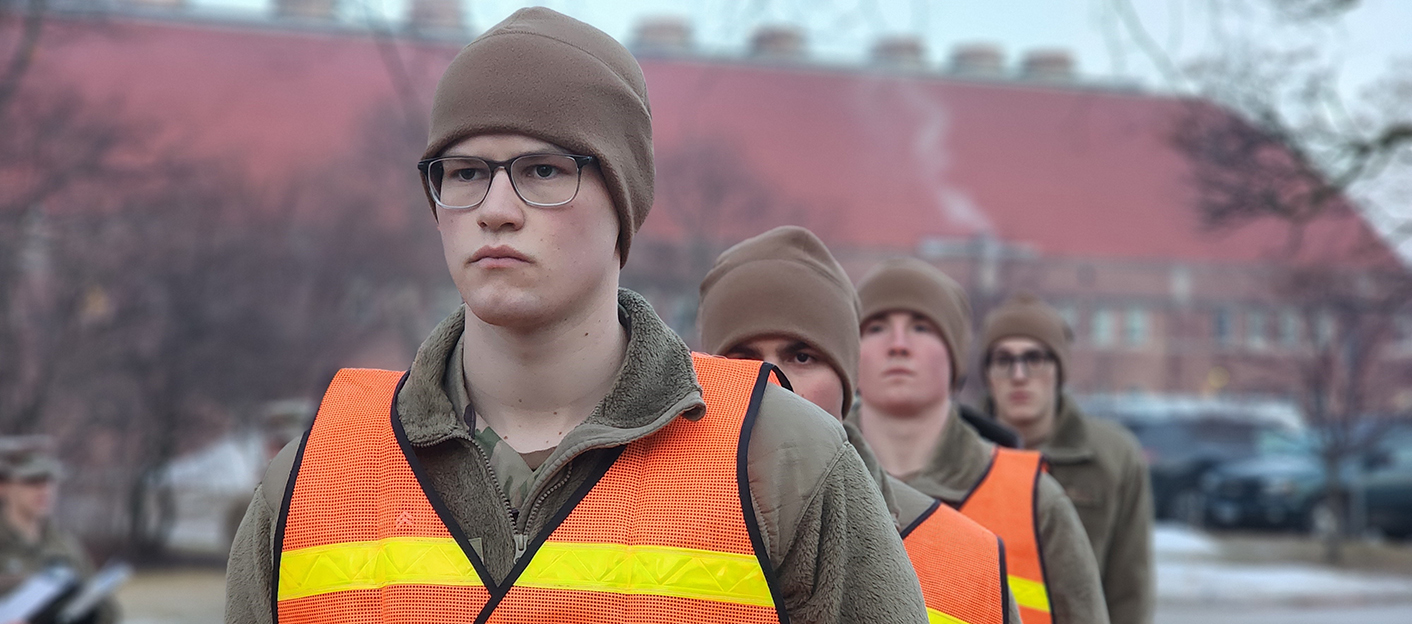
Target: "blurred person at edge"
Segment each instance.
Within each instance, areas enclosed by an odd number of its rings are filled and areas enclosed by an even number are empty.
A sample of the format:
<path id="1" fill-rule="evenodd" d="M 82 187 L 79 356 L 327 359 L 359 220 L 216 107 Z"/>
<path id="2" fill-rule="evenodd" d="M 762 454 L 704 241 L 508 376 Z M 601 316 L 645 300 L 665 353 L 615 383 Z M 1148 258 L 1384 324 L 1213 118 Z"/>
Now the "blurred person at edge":
<path id="1" fill-rule="evenodd" d="M 52 566 L 68 567 L 82 580 L 94 574 L 92 562 L 77 539 L 54 524 L 52 516 L 62 471 L 61 463 L 42 448 L 29 448 L 8 454 L 0 467 L 0 597 L 7 595 L 27 578 Z M 109 599 L 82 622 L 109 623 L 117 620 L 117 607 Z"/>
<path id="2" fill-rule="evenodd" d="M 403 621 L 434 622 L 925 622 L 925 604 L 899 535 L 865 467 L 828 414 L 768 380 L 774 367 L 692 354 L 637 293 L 618 288 L 620 268 L 652 203 L 653 175 L 650 110 L 642 71 L 625 47 L 589 25 L 541 7 L 518 11 L 471 42 L 454 59 L 435 90 L 429 144 L 419 164 L 450 272 L 464 302 L 421 346 L 408 373 L 345 369 L 336 376 L 304 441 L 285 448 L 272 462 L 239 528 L 228 568 L 226 622 Z M 687 572 L 621 579 L 622 568 Z"/>
<path id="3" fill-rule="evenodd" d="M 776 228 L 731 247 L 719 256 L 701 284 L 698 319 L 703 351 L 738 359 L 762 360 L 780 368 L 794 391 L 840 420 L 851 408 L 857 376 L 859 303 L 850 279 L 825 246 L 811 231 L 793 225 Z M 955 510 L 885 474 L 854 424 L 844 423 L 842 430 L 869 470 L 890 511 L 920 579 L 931 621 L 962 621 L 971 624 L 999 624 L 1020 618 L 1004 580 L 1001 545 L 996 535 Z M 827 428 L 838 435 L 837 422 Z"/>
<path id="4" fill-rule="evenodd" d="M 1057 481 L 1046 472 L 1039 452 L 1003 448 L 986 441 L 959 414 L 959 406 L 950 395 L 964 380 L 967 348 L 972 338 L 970 304 L 962 287 L 935 267 L 920 260 L 908 258 L 883 262 L 860 281 L 858 289 L 862 314 L 859 377 L 860 404 L 847 418 L 857 425 L 887 472 L 916 489 L 946 502 L 1003 538 L 1010 586 L 1025 623 L 1092 624 L 1109 622 L 1096 561 L 1077 513 Z"/>
<path id="5" fill-rule="evenodd" d="M 983 367 L 987 391 L 986 408 L 991 415 L 1020 433 L 1025 448 L 1041 451 L 1050 462 L 1052 472 L 1078 511 L 1098 563 L 1110 619 L 1116 623 L 1144 624 L 1152 621 L 1154 604 L 1152 549 L 1153 502 L 1147 468 L 1136 439 L 1119 425 L 1086 416 L 1063 391 L 1072 332 L 1057 311 L 1032 295 L 1021 293 L 987 315 L 983 327 Z"/>

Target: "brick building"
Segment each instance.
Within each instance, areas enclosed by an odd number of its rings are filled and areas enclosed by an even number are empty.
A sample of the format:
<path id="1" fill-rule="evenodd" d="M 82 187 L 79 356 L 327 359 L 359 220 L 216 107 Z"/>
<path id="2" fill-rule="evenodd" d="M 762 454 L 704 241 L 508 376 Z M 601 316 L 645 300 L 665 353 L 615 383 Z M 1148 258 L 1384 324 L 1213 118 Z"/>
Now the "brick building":
<path id="1" fill-rule="evenodd" d="M 1282 252 L 1292 233 L 1280 223 L 1256 222 L 1233 231 L 1207 232 L 1193 207 L 1191 164 L 1171 143 L 1183 114 L 1203 103 L 1080 79 L 1068 57 L 1055 51 L 1030 53 L 1011 71 L 999 50 L 982 46 L 958 49 L 944 64 L 928 63 L 919 44 L 902 38 L 880 42 L 868 64 L 840 65 L 812 61 L 802 36 L 785 28 L 759 32 L 746 55 L 726 58 L 696 52 L 688 23 L 661 21 L 647 23 L 633 36 L 651 92 L 659 169 L 657 206 L 634 247 L 624 282 L 643 291 L 678 329 L 690 336 L 697 281 L 719 249 L 777 224 L 794 223 L 812 228 L 828 242 L 855 279 L 884 257 L 910 253 L 933 261 L 968 287 L 980 315 L 1011 292 L 1028 289 L 1055 303 L 1069 319 L 1078 337 L 1071 385 L 1080 392 L 1223 393 L 1290 396 L 1298 381 L 1280 365 L 1310 355 L 1309 336 L 1337 333 L 1336 320 L 1294 308 L 1274 286 L 1290 257 Z M 161 121 L 154 136 L 191 154 L 235 157 L 258 184 L 305 175 L 307 165 L 361 149 L 368 126 L 399 120 L 419 131 L 436 78 L 470 36 L 453 1 L 412 2 L 409 26 L 372 31 L 337 21 L 327 0 L 286 0 L 271 17 L 228 18 L 191 12 L 180 3 L 152 0 L 102 14 L 58 13 L 50 22 L 52 44 L 36 61 L 44 80 L 77 88 L 95 101 L 115 102 L 115 110 Z M 1412 409 L 1412 320 L 1401 318 L 1396 347 L 1385 352 L 1375 410 Z M 1306 228 L 1304 254 L 1377 240 L 1361 220 L 1350 217 Z M 1373 264 L 1331 255 L 1353 281 L 1372 271 L 1406 271 L 1379 242 Z M 383 345 L 361 364 L 404 367 L 414 346 L 402 340 Z M 416 137 L 409 147 L 391 147 L 412 176 Z M 388 206 L 392 212 L 413 210 L 420 199 L 412 196 Z"/>

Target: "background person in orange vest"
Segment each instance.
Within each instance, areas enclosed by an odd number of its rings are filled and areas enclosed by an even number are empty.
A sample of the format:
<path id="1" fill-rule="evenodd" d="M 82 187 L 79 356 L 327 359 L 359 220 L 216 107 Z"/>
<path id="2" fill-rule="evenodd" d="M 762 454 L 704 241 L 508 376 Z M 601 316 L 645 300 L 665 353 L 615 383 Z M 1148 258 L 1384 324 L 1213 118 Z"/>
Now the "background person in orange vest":
<path id="1" fill-rule="evenodd" d="M 721 253 L 701 284 L 698 320 L 704 351 L 733 358 L 765 361 L 782 368 L 794 391 L 841 421 L 851 408 L 857 376 L 859 305 L 852 283 L 824 244 L 810 230 L 784 225 L 742 242 Z M 1007 610 L 1014 622 L 1020 615 L 1002 578 L 1001 552 L 995 535 L 959 513 L 885 474 L 855 426 L 847 423 L 842 427 L 881 491 L 919 575 L 929 610 L 972 624 L 1004 622 Z"/>
<path id="2" fill-rule="evenodd" d="M 994 416 L 1020 433 L 1025 448 L 1041 450 L 1051 463 L 1051 471 L 1076 507 L 1098 561 L 1110 618 L 1115 623 L 1147 624 L 1153 617 L 1152 527 L 1153 505 L 1147 468 L 1137 440 L 1120 425 L 1086 416 L 1063 391 L 1072 332 L 1057 311 L 1032 295 L 1020 294 L 988 314 L 983 327 L 985 381 L 989 396 L 986 406 Z"/>
<path id="3" fill-rule="evenodd" d="M 1039 453 L 995 448 L 959 417 L 950 393 L 963 381 L 970 330 L 970 306 L 962 287 L 936 268 L 915 258 L 884 261 L 861 281 L 858 288 L 862 312 L 859 376 L 860 406 L 848 417 L 857 424 L 886 471 L 918 490 L 949 503 L 999 535 L 1005 541 L 1011 588 L 1026 624 L 1049 622 L 1087 624 L 1108 622 L 1097 567 L 1078 516 L 1057 482 L 1042 471 Z"/>
<path id="4" fill-rule="evenodd" d="M 900 538 L 870 476 L 827 413 L 768 381 L 765 364 L 693 356 L 639 295 L 618 288 L 620 266 L 652 203 L 653 175 L 650 110 L 642 72 L 628 50 L 595 28 L 544 8 L 521 9 L 460 51 L 437 86 L 425 159 L 420 165 L 450 273 L 465 303 L 426 338 L 407 373 L 347 369 L 336 376 L 308 435 L 273 459 L 238 531 L 228 567 L 226 622 L 376 621 L 925 622 L 924 600 Z"/>

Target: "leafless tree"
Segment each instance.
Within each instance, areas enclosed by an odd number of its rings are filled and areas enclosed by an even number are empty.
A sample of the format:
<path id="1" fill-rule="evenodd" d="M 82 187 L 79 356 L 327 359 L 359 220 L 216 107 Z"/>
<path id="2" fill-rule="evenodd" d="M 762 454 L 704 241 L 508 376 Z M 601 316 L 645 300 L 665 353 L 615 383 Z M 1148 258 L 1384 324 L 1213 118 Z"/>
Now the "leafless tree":
<path id="1" fill-rule="evenodd" d="M 1327 477 L 1323 511 L 1331 526 L 1326 532 L 1326 559 L 1338 562 L 1348 521 L 1348 492 L 1340 478 L 1345 464 L 1370 450 L 1380 434 L 1379 416 L 1386 416 L 1388 369 L 1382 365 L 1396 338 L 1395 319 L 1412 311 L 1412 273 L 1394 251 L 1406 226 L 1386 226 L 1384 236 L 1369 235 L 1368 217 L 1375 209 L 1359 191 L 1407 168 L 1398 165 L 1412 153 L 1412 109 L 1405 100 L 1382 100 L 1392 106 L 1378 106 L 1376 89 L 1364 100 L 1350 102 L 1338 87 L 1338 71 L 1311 49 L 1280 49 L 1258 43 L 1259 26 L 1250 23 L 1247 32 L 1227 33 L 1220 48 L 1186 64 L 1179 75 L 1167 75 L 1172 86 L 1194 96 L 1174 120 L 1171 144 L 1190 162 L 1194 209 L 1212 233 L 1264 222 L 1284 223 L 1290 235 L 1281 252 L 1269 260 L 1278 267 L 1271 294 L 1302 318 L 1302 356 L 1276 364 L 1296 389 L 1306 417 L 1319 441 L 1319 451 Z M 1358 8 L 1354 0 L 1262 0 L 1276 19 L 1313 28 Z M 1158 67 L 1178 68 L 1145 32 L 1127 0 L 1113 0 L 1133 38 Z M 1379 86 L 1385 90 L 1400 83 L 1396 75 Z"/>

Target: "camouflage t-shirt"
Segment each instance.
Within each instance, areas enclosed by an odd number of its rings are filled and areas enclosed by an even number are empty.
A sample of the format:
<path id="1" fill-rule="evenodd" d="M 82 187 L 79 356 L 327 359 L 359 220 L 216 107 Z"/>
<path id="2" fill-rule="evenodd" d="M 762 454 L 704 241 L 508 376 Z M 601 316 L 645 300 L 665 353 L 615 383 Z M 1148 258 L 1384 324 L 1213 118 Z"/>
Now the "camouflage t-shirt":
<path id="1" fill-rule="evenodd" d="M 473 439 L 488 459 L 493 473 L 512 508 L 519 509 L 523 507 L 532 486 L 538 469 L 553 451 L 553 447 L 528 453 L 521 454 L 503 440 L 494 430 L 474 416 L 473 410 L 468 409 L 470 403 L 469 394 L 465 385 L 463 367 L 464 337 L 461 338 L 450 356 L 443 381 L 443 387 L 455 410 L 464 415 L 473 432 Z"/>
<path id="2" fill-rule="evenodd" d="M 519 509 L 523 507 L 535 478 L 538 469 L 552 452 L 553 448 L 522 454 L 503 441 L 493 429 L 474 418 L 473 413 L 469 418 L 475 427 L 473 438 L 487 458 L 503 492 L 507 497 L 512 508 Z"/>

